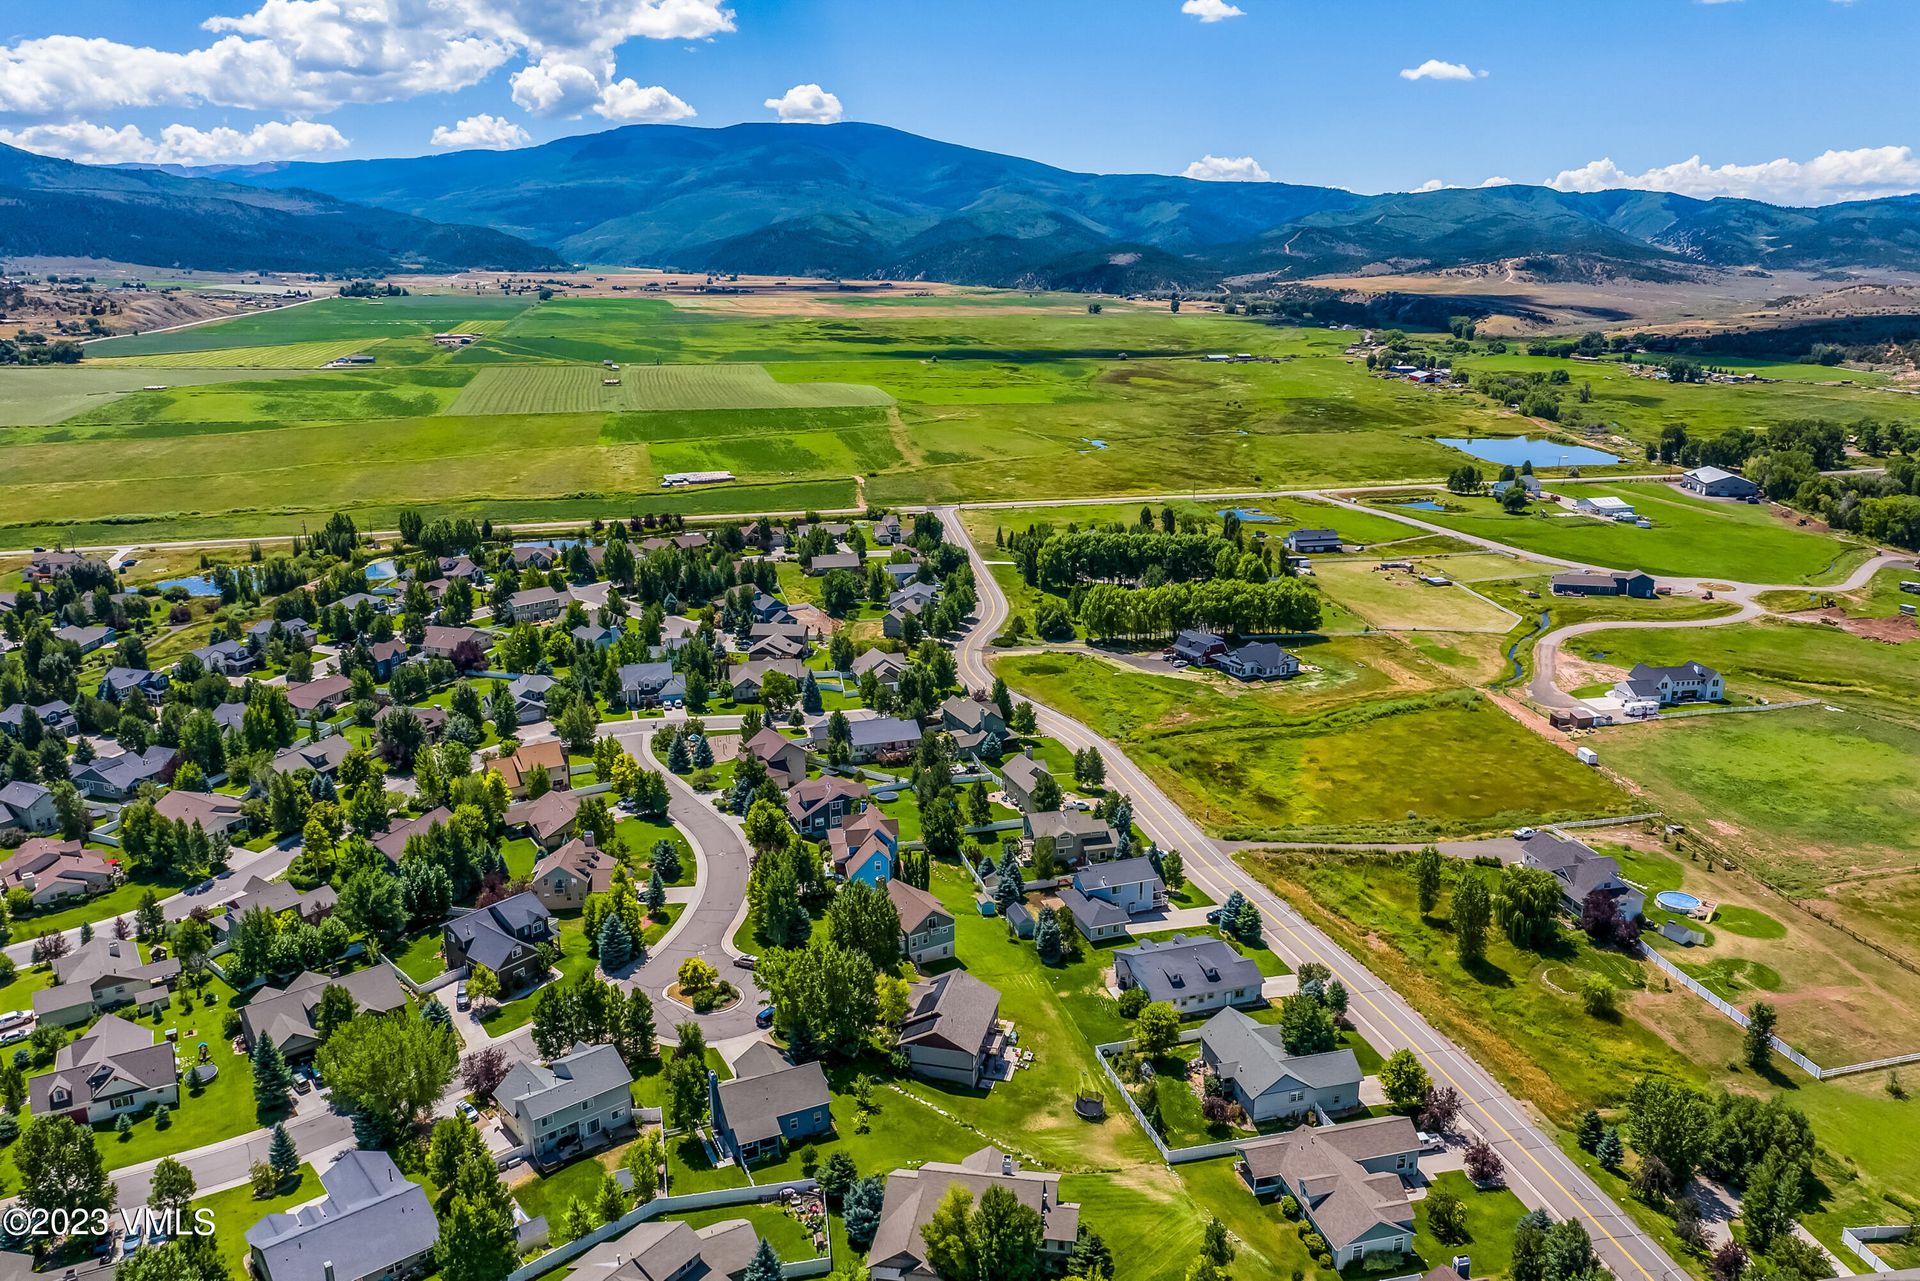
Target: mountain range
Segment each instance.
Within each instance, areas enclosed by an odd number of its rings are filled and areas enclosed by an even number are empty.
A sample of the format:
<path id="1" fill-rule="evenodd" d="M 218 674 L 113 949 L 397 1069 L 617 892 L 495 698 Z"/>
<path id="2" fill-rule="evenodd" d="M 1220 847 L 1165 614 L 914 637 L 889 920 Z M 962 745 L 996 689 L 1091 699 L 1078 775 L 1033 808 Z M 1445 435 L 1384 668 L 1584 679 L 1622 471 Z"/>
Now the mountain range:
<path id="1" fill-rule="evenodd" d="M 155 219 L 224 213 L 263 233 L 274 215 L 335 229 L 317 243 L 264 246 L 255 234 L 219 247 L 226 256 L 333 254 L 358 243 L 464 265 L 648 265 L 689 271 L 935 279 L 967 283 L 1117 290 L 1211 286 L 1223 280 L 1280 281 L 1382 268 L 1411 271 L 1520 259 L 1571 260 L 1612 273 L 1664 278 L 1693 269 L 1920 269 L 1920 199 L 1903 197 L 1808 208 L 1630 190 L 1578 193 L 1521 185 L 1368 196 L 1331 188 L 1278 183 L 1212 183 L 1158 175 L 1087 175 L 864 123 L 828 125 L 630 126 L 510 151 L 471 151 L 398 159 L 291 163 L 190 170 L 99 170 L 48 160 L 69 181 L 106 173 L 153 184 Z M 22 153 L 0 153 L 0 187 L 10 187 Z M 33 194 L 44 201 L 66 194 L 62 182 L 42 181 Z M 88 188 L 87 199 L 127 201 L 122 191 Z M 0 212 L 0 247 L 11 253 L 12 225 Z M 145 234 L 180 240 L 157 226 Z M 370 235 L 349 233 L 363 219 Z"/>

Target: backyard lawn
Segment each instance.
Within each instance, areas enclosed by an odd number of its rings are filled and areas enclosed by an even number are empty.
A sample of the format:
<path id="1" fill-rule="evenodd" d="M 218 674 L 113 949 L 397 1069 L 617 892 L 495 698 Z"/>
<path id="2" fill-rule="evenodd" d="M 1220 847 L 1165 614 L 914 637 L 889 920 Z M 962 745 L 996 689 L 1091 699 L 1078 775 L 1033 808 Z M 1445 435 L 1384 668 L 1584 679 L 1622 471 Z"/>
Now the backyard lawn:
<path id="1" fill-rule="evenodd" d="M 234 1277 L 246 1275 L 246 1265 L 250 1252 L 244 1233 L 269 1213 L 283 1212 L 323 1194 L 314 1165 L 303 1164 L 294 1177 L 273 1196 L 266 1199 L 255 1198 L 249 1185 L 241 1185 L 194 1199 L 191 1208 L 212 1210 L 220 1255 Z"/>
<path id="2" fill-rule="evenodd" d="M 1445 1190 L 1459 1198 L 1465 1210 L 1465 1232 L 1458 1240 L 1442 1241 L 1432 1233 L 1428 1220 L 1426 1199 L 1416 1202 L 1414 1252 L 1420 1258 L 1420 1269 L 1449 1266 L 1456 1255 L 1471 1256 L 1473 1277 L 1501 1278 L 1510 1275 L 1514 1229 L 1527 1210 L 1514 1193 L 1504 1188 L 1480 1190 L 1461 1172 L 1445 1172 L 1433 1178 L 1429 1192 Z"/>

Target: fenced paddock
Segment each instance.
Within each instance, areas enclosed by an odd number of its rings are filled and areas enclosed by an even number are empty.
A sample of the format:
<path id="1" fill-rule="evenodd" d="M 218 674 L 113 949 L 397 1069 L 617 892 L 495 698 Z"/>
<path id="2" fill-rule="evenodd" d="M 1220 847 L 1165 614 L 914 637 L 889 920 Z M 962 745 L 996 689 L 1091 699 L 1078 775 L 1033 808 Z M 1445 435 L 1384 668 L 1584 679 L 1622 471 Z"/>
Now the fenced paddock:
<path id="1" fill-rule="evenodd" d="M 617 372 L 621 386 L 606 389 L 612 394 L 610 408 L 629 411 L 659 411 L 717 409 L 769 410 L 853 406 L 887 406 L 893 398 L 881 389 L 865 385 L 838 383 L 777 383 L 762 366 L 749 364 L 716 364 L 712 365 L 625 365 Z"/>

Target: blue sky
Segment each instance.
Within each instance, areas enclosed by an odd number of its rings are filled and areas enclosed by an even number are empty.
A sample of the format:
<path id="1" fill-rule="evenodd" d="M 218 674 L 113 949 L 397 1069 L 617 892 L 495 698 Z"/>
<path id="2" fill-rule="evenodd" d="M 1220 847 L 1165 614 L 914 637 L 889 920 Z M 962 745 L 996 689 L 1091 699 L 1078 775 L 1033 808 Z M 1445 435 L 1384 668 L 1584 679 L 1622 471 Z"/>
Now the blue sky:
<path id="1" fill-rule="evenodd" d="M 7 5 L 0 25 L 0 140 L 78 159 L 207 162 L 416 154 L 471 145 L 511 147 L 628 123 L 863 120 L 1072 168 L 1282 180 L 1378 191 L 1504 179 L 1579 187 L 1630 185 L 1807 202 L 1920 190 L 1911 66 L 1920 47 L 1920 5 L 1907 0 L 1454 0 L 919 0 L 183 0 L 90 0 L 82 5 Z"/>

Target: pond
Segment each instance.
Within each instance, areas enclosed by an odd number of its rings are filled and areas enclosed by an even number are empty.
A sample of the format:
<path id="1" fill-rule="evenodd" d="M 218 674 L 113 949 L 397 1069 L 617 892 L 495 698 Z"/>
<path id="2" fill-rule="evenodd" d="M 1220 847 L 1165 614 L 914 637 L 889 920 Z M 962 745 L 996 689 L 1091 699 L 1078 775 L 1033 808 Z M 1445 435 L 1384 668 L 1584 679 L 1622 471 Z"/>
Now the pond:
<path id="1" fill-rule="evenodd" d="M 1438 512 L 1443 512 L 1447 510 L 1439 503 L 1429 499 L 1424 499 L 1396 504 L 1403 509 L 1409 509 Z"/>
<path id="2" fill-rule="evenodd" d="M 208 597 L 220 595 L 220 590 L 207 575 L 187 575 L 157 582 L 156 587 L 163 593 L 169 589 L 177 587 L 182 588 L 192 597 Z"/>
<path id="3" fill-rule="evenodd" d="M 1223 519 L 1229 515 L 1233 515 L 1242 523 L 1279 523 L 1280 518 L 1263 513 L 1260 509 L 1238 508 L 1217 510 L 1216 515 Z"/>
<path id="4" fill-rule="evenodd" d="M 1620 462 L 1618 456 L 1588 447 L 1551 440 L 1533 440 L 1525 436 L 1474 438 L 1439 438 L 1438 443 L 1459 450 L 1484 461 L 1518 467 L 1530 461 L 1536 467 L 1603 466 Z"/>
<path id="5" fill-rule="evenodd" d="M 365 577 L 369 580 L 392 579 L 397 577 L 397 565 L 394 559 L 382 559 L 368 564 L 365 568 Z"/>

